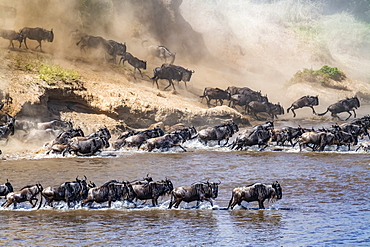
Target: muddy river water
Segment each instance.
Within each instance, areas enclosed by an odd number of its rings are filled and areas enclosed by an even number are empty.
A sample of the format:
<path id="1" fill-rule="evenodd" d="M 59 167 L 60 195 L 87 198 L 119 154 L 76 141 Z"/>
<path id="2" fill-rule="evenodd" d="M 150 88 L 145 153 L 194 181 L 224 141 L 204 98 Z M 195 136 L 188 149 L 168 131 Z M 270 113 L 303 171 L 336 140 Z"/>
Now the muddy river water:
<path id="1" fill-rule="evenodd" d="M 11 181 L 15 190 L 28 184 L 39 182 L 45 187 L 73 180 L 77 176 L 87 175 L 88 179 L 99 185 L 111 179 L 124 180 L 133 180 L 142 178 L 149 174 L 156 180 L 171 179 L 175 187 L 190 184 L 197 181 L 221 181 L 218 198 L 214 202 L 213 209 L 208 202 L 201 203 L 199 208 L 195 208 L 195 203 L 182 203 L 179 209 L 167 209 L 170 199 L 166 196 L 159 199 L 160 206 L 139 205 L 135 209 L 133 204 L 116 202 L 110 210 L 106 204 L 94 204 L 91 209 L 81 208 L 78 204 L 71 210 L 61 203 L 54 208 L 43 207 L 39 210 L 34 209 L 27 203 L 19 204 L 17 208 L 0 208 L 0 246 L 138 246 L 265 246 L 334 246 L 342 244 L 348 246 L 367 246 L 370 241 L 370 198 L 370 156 L 365 153 L 327 151 L 322 153 L 305 152 L 243 151 L 230 151 L 220 148 L 195 149 L 187 153 L 154 153 L 125 151 L 105 154 L 99 157 L 56 157 L 50 158 L 40 157 L 10 159 L 0 161 L 0 179 Z M 283 188 L 283 199 L 271 203 L 265 202 L 266 210 L 258 210 L 258 202 L 243 203 L 244 208 L 237 206 L 232 210 L 225 210 L 231 197 L 232 188 L 257 182 L 270 183 L 277 180 Z"/>

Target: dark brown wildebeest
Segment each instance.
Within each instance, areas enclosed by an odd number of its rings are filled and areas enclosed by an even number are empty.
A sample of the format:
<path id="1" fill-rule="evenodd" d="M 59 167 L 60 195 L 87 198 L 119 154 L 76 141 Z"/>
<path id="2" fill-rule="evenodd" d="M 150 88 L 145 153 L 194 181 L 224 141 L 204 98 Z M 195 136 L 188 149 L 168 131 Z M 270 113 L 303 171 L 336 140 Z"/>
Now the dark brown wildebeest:
<path id="1" fill-rule="evenodd" d="M 113 40 L 108 40 L 109 43 L 112 47 L 111 51 L 110 49 L 110 54 L 113 58 L 112 59 L 115 64 L 116 62 L 116 56 L 123 56 L 126 52 L 127 46 L 126 48 L 126 43 L 120 43 Z"/>
<path id="2" fill-rule="evenodd" d="M 183 75 L 182 71 L 173 68 L 173 67 L 163 64 L 161 67 L 157 67 L 153 69 L 154 76 L 151 78 L 150 78 L 154 87 L 154 83 L 156 83 L 158 90 L 159 88 L 158 81 L 159 79 L 168 80 L 169 84 L 168 86 L 163 89 L 165 90 L 172 85 L 174 91 L 176 91 L 176 90 L 174 86 L 173 80 L 180 81 L 183 79 Z"/>
<path id="3" fill-rule="evenodd" d="M 137 196 L 132 186 L 129 182 L 125 181 L 121 183 L 117 181 L 113 180 L 106 183 L 99 187 L 91 188 L 89 189 L 87 198 L 83 202 L 82 200 L 81 207 L 88 203 L 90 207 L 93 202 L 101 203 L 108 202 L 108 207 L 111 208 L 111 202 L 120 201 L 126 200 L 130 202 Z"/>
<path id="4" fill-rule="evenodd" d="M 6 114 L 6 121 L 5 125 L 1 125 L 0 128 L 0 140 L 5 139 L 7 142 L 8 140 L 9 135 L 14 135 L 14 131 L 15 127 L 14 126 L 15 118 L 10 116 L 11 115 Z"/>
<path id="5" fill-rule="evenodd" d="M 333 143 L 333 142 L 335 138 L 334 134 L 327 132 L 321 131 L 323 132 L 315 132 L 309 131 L 311 132 L 306 132 L 302 134 L 299 138 L 298 142 L 300 147 L 300 151 L 302 151 L 302 149 L 305 145 L 309 147 L 314 151 L 319 147 L 319 151 L 323 151 L 326 145 Z M 312 147 L 307 144 L 313 144 L 313 146 Z"/>
<path id="6" fill-rule="evenodd" d="M 355 109 L 359 108 L 360 106 L 360 102 L 356 95 L 355 97 L 343 99 L 338 102 L 331 105 L 330 105 L 324 113 L 317 114 L 318 116 L 322 116 L 326 114 L 329 110 L 331 112 L 331 116 L 336 118 L 340 119 L 338 115 L 337 114 L 342 112 L 346 112 L 350 115 L 344 120 L 348 120 L 352 115 L 350 111 L 353 111 L 354 115 L 355 119 L 356 118 L 356 114 Z"/>
<path id="7" fill-rule="evenodd" d="M 142 73 L 140 69 L 142 69 L 146 70 L 146 61 L 141 60 L 138 58 L 134 56 L 130 53 L 129 52 L 125 52 L 120 59 L 119 64 L 122 60 L 123 65 L 125 61 L 129 61 L 128 62 L 133 68 L 134 66 L 134 77 L 135 75 L 136 69 L 138 70 L 141 76 L 142 77 L 143 77 Z"/>
<path id="8" fill-rule="evenodd" d="M 26 43 L 26 39 L 28 38 L 32 40 L 36 40 L 39 44 L 39 45 L 35 47 L 35 49 L 40 48 L 40 51 L 42 51 L 41 42 L 42 40 L 46 40 L 49 42 L 53 42 L 54 38 L 54 36 L 53 29 L 52 29 L 49 31 L 45 29 L 39 27 L 33 28 L 26 27 L 20 30 L 20 34 L 23 38 L 23 41 L 25 45 L 26 49 L 28 49 L 28 47 Z"/>
<path id="9" fill-rule="evenodd" d="M 8 180 L 8 178 L 6 182 L 7 183 L 0 185 L 0 196 L 5 196 L 11 192 L 13 192 L 13 188 L 11 184 Z"/>
<path id="10" fill-rule="evenodd" d="M 237 203 L 240 207 L 242 201 L 250 202 L 254 201 L 258 201 L 259 205 L 259 209 L 265 209 L 264 202 L 267 198 L 269 201 L 273 199 L 282 199 L 282 189 L 279 183 L 277 181 L 270 185 L 266 185 L 261 183 L 257 183 L 244 187 L 240 187 L 233 189 L 231 198 L 227 209 L 231 208 L 232 210 Z"/>
<path id="11" fill-rule="evenodd" d="M 215 102 L 216 107 L 217 105 L 217 101 L 219 101 L 221 106 L 222 104 L 223 106 L 223 100 L 230 100 L 230 93 L 225 90 L 219 89 L 221 88 L 216 88 L 206 87 L 204 90 L 203 95 L 199 97 L 202 98 L 201 103 L 203 100 L 203 98 L 205 98 L 207 102 L 208 107 L 210 107 L 210 103 L 214 98 Z"/>
<path id="12" fill-rule="evenodd" d="M 120 147 L 124 147 L 126 145 L 129 147 L 136 147 L 139 149 L 142 144 L 147 140 L 151 138 L 160 137 L 158 136 L 163 136 L 164 134 L 163 130 L 158 127 L 153 128 L 155 129 L 141 131 L 124 139 Z"/>
<path id="13" fill-rule="evenodd" d="M 318 96 L 304 96 L 302 97 L 294 102 L 292 104 L 287 110 L 288 114 L 290 109 L 291 111 L 292 109 L 293 117 L 296 117 L 296 114 L 294 110 L 305 107 L 310 107 L 312 110 L 314 115 L 315 113 L 316 115 L 315 109 L 312 107 L 319 105 L 319 103 Z"/>
<path id="14" fill-rule="evenodd" d="M 272 131 L 268 129 L 257 129 L 248 134 L 249 133 L 244 133 L 237 136 L 234 141 L 231 145 L 231 149 L 239 150 L 243 150 L 246 147 L 248 147 L 256 145 L 260 148 L 260 151 L 264 150 L 268 145 L 268 144 L 271 139 L 272 135 Z"/>
<path id="15" fill-rule="evenodd" d="M 37 129 L 42 130 L 52 129 L 55 130 L 62 130 L 64 131 L 72 128 L 72 124 L 70 121 L 66 121 L 55 119 L 57 120 L 52 120 L 48 122 L 45 122 L 37 123 Z"/>
<path id="16" fill-rule="evenodd" d="M 76 128 L 78 129 L 70 129 L 66 131 L 61 132 L 54 140 L 50 142 L 46 145 L 48 148 L 49 149 L 46 154 L 53 152 L 61 153 L 63 150 L 67 148 L 68 144 L 71 140 L 72 138 L 77 137 L 84 137 L 84 133 L 80 127 Z"/>
<path id="17" fill-rule="evenodd" d="M 217 198 L 218 194 L 218 187 L 221 182 L 217 183 L 213 182 L 207 182 L 198 182 L 191 185 L 176 187 L 172 192 L 171 200 L 168 208 L 171 209 L 173 205 L 176 209 L 182 201 L 189 202 L 197 201 L 197 207 L 199 207 L 199 203 L 205 200 L 210 202 L 211 206 L 213 207 L 212 199 Z"/>
<path id="18" fill-rule="evenodd" d="M 24 201 L 29 201 L 33 208 L 34 207 L 35 207 L 38 201 L 36 197 L 38 194 L 42 192 L 43 188 L 41 184 L 37 183 L 38 184 L 26 186 L 19 190 L 20 191 L 16 191 L 9 193 L 6 197 L 6 202 L 1 206 L 7 207 L 11 205 L 12 204 L 14 204 L 14 208 L 16 208 L 17 203 L 26 202 Z M 41 196 L 40 205 L 42 202 L 42 198 Z M 32 202 L 35 201 L 35 203 Z"/>
<path id="19" fill-rule="evenodd" d="M 206 145 L 208 141 L 214 140 L 218 140 L 218 145 L 220 145 L 221 141 L 222 140 L 226 139 L 226 142 L 224 144 L 225 146 L 228 142 L 229 138 L 233 136 L 233 134 L 239 131 L 239 129 L 237 125 L 233 122 L 232 123 L 228 123 L 221 125 L 213 127 L 210 127 L 206 129 L 200 130 L 198 133 L 198 137 L 200 141 L 205 143 Z"/>
<path id="20" fill-rule="evenodd" d="M 52 187 L 46 187 L 46 188 L 42 190 L 41 194 L 46 200 L 45 204 L 47 203 L 48 205 L 52 207 L 52 203 L 55 201 L 62 201 L 66 202 L 68 207 L 70 207 L 70 203 L 72 202 L 76 202 L 85 199 L 87 196 L 88 190 L 88 186 L 86 181 L 87 179 L 85 175 L 83 179 L 79 179 L 78 176 L 77 176 L 75 181 L 67 182 L 62 183 L 60 186 Z"/>
<path id="21" fill-rule="evenodd" d="M 181 80 L 179 81 L 183 81 L 185 84 L 186 89 L 187 87 L 187 82 L 189 82 L 191 78 L 193 73 L 195 73 L 195 71 L 194 70 L 190 70 L 183 68 L 183 67 L 171 64 L 164 64 L 160 67 L 169 67 L 174 70 L 176 70 L 179 72 L 176 74 L 181 74 Z M 172 78 L 176 80 L 179 78 L 175 77 L 177 78 Z"/>
<path id="22" fill-rule="evenodd" d="M 21 42 L 23 41 L 23 37 L 20 33 L 13 30 L 8 30 L 0 29 L 0 37 L 5 38 L 3 39 L 7 39 L 11 42 L 10 43 L 8 47 L 9 49 L 11 45 L 14 49 L 14 45 L 13 40 L 15 40 L 19 41 L 20 44 L 19 47 L 21 46 Z"/>
<path id="23" fill-rule="evenodd" d="M 279 103 L 277 104 L 273 104 L 269 102 L 262 102 L 256 101 L 252 101 L 247 105 L 248 111 L 248 112 L 255 116 L 258 120 L 257 113 L 265 112 L 270 115 L 270 116 L 272 119 L 277 118 L 277 115 L 283 115 L 284 113 L 284 109 Z"/>
<path id="24" fill-rule="evenodd" d="M 104 147 L 107 148 L 110 146 L 108 139 L 105 137 L 93 137 L 86 140 L 79 140 L 77 136 L 71 139 L 71 140 L 67 145 L 66 149 L 62 151 L 63 157 L 67 152 L 71 153 L 72 152 L 76 154 L 77 155 L 93 155 Z"/>
<path id="25" fill-rule="evenodd" d="M 136 194 L 136 198 L 140 200 L 145 200 L 152 199 L 152 205 L 157 207 L 158 203 L 158 199 L 159 197 L 171 192 L 173 190 L 173 186 L 172 182 L 168 179 L 167 178 L 164 180 L 155 182 L 153 181 L 146 183 L 136 182 L 138 183 L 132 183 L 132 186 Z"/>
<path id="26" fill-rule="evenodd" d="M 83 35 L 81 38 L 76 44 L 78 47 L 80 44 L 80 50 L 86 51 L 84 47 L 98 49 L 100 48 L 110 55 L 112 55 L 114 50 L 113 46 L 106 40 L 103 38 L 99 36 Z"/>

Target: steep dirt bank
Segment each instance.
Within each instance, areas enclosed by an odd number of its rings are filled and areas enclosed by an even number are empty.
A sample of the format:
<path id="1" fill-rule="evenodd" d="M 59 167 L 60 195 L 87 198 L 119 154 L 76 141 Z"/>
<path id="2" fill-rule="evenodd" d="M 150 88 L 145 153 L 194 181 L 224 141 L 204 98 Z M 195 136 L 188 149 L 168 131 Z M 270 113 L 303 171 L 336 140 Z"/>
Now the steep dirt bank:
<path id="1" fill-rule="evenodd" d="M 147 75 L 141 80 L 139 73 L 134 79 L 132 69 L 128 66 L 121 66 L 106 63 L 94 64 L 88 58 L 69 61 L 53 59 L 50 55 L 34 51 L 12 50 L 1 49 L 0 52 L 3 63 L 0 68 L 2 74 L 1 78 L 4 92 L 8 93 L 12 101 L 4 107 L 3 111 L 15 116 L 19 119 L 33 119 L 39 121 L 46 121 L 53 119 L 71 120 L 75 126 L 81 126 L 87 133 L 105 125 L 115 132 L 119 132 L 128 129 L 148 128 L 152 124 L 161 123 L 165 126 L 170 126 L 180 123 L 197 126 L 214 125 L 230 120 L 242 125 L 249 125 L 249 119 L 234 110 L 225 106 L 208 109 L 206 105 L 201 103 L 198 95 L 184 89 L 184 85 L 177 85 L 178 92 L 158 90 L 152 84 Z M 63 68 L 76 71 L 81 78 L 77 80 L 46 82 L 40 79 L 40 72 L 25 69 L 28 65 L 31 69 L 33 65 L 40 61 L 45 61 L 51 64 L 58 63 Z M 162 90 L 164 84 L 160 84 Z M 190 86 L 191 91 L 195 89 Z"/>

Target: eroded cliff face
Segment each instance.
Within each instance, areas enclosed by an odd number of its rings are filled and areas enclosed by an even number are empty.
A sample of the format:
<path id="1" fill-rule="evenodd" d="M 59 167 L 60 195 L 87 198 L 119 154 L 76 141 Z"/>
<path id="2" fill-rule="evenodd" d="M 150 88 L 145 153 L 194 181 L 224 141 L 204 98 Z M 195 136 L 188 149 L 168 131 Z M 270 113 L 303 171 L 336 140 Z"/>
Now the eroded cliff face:
<path id="1" fill-rule="evenodd" d="M 47 121 L 53 119 L 71 120 L 75 126 L 80 126 L 88 133 L 95 130 L 104 125 L 108 127 L 117 134 L 128 129 L 140 129 L 147 128 L 154 124 L 158 124 L 164 127 L 181 123 L 185 125 L 199 127 L 216 125 L 228 121 L 233 121 L 241 125 L 249 125 L 249 120 L 235 110 L 225 106 L 208 109 L 204 103 L 200 103 L 200 98 L 185 89 L 182 85 L 178 85 L 178 91 L 163 91 L 152 87 L 152 83 L 146 76 L 142 79 L 138 77 L 133 77 L 133 71 L 107 63 L 98 66 L 86 67 L 86 61 L 75 61 L 73 65 L 68 62 L 68 67 L 77 71 L 80 76 L 79 80 L 56 80 L 50 83 L 41 80 L 38 72 L 19 69 L 15 63 L 20 59 L 24 59 L 24 51 L 14 50 L 1 50 L 1 57 L 6 63 L 0 65 L 2 85 L 2 90 L 7 97 L 3 97 L 3 101 L 9 100 L 2 110 L 20 119 L 30 119 L 38 121 Z M 50 56 L 32 51 L 27 51 L 27 61 L 35 62 L 42 56 Z"/>

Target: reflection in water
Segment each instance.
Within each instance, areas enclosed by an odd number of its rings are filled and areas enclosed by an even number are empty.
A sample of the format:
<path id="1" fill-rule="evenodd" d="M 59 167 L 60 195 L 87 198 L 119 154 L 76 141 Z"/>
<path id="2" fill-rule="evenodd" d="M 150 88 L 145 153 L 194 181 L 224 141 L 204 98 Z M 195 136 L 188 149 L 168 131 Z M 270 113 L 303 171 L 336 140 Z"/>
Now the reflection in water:
<path id="1" fill-rule="evenodd" d="M 201 203 L 199 210 L 194 208 L 195 203 L 180 205 L 180 209 L 167 209 L 170 198 L 166 196 L 159 199 L 160 206 L 141 205 L 136 208 L 126 208 L 127 204 L 115 203 L 113 209 L 108 209 L 106 204 L 94 204 L 92 209 L 78 207 L 69 209 L 62 205 L 53 209 L 49 207 L 40 210 L 30 209 L 29 203 L 19 204 L 18 209 L 0 209 L 0 245 L 75 245 L 79 246 L 126 245 L 198 246 L 202 245 L 225 246 L 252 246 L 268 244 L 276 245 L 333 245 L 340 244 L 358 246 L 369 241 L 370 229 L 366 221 L 369 216 L 369 211 L 365 206 L 369 204 L 370 192 L 367 185 L 370 180 L 369 167 L 370 159 L 366 154 L 310 153 L 250 152 L 227 152 L 203 150 L 181 154 L 145 153 L 120 152 L 116 158 L 58 158 L 0 161 L 1 171 L 0 184 L 8 178 L 16 191 L 27 184 L 39 182 L 45 187 L 59 184 L 85 175 L 99 186 L 110 179 L 125 180 L 141 179 L 148 174 L 155 180 L 171 179 L 175 187 L 208 180 L 217 182 L 221 180 L 218 197 L 214 202 L 216 210 L 211 210 L 208 202 Z M 283 199 L 272 203 L 265 202 L 266 210 L 257 210 L 258 202 L 245 203 L 247 210 L 237 206 L 234 210 L 220 210 L 228 206 L 233 188 L 257 182 L 271 183 L 277 180 L 281 184 L 283 191 Z"/>

